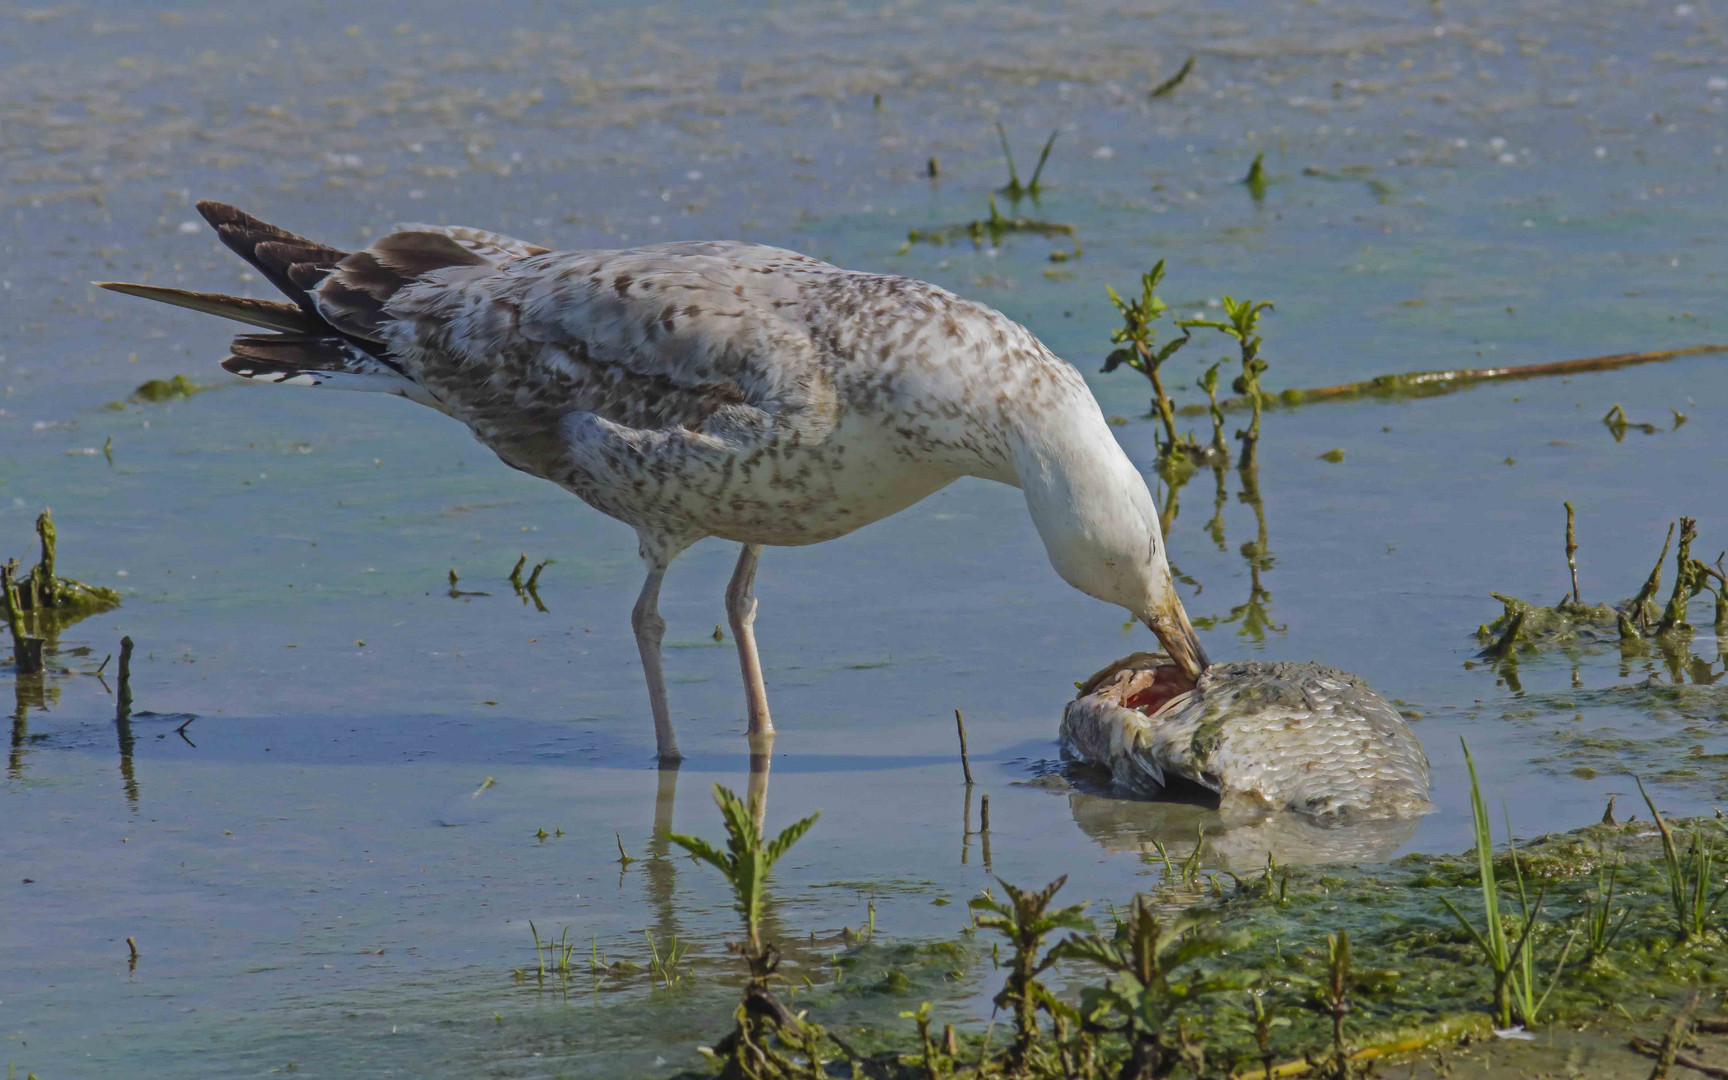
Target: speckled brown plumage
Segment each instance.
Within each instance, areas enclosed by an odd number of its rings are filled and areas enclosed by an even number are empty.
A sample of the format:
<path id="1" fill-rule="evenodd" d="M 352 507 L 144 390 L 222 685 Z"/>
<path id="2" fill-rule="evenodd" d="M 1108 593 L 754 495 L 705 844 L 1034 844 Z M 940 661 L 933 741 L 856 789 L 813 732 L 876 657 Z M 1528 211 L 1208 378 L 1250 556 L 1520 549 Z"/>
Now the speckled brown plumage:
<path id="1" fill-rule="evenodd" d="M 1075 588 L 1129 609 L 1197 671 L 1205 657 L 1173 591 L 1150 492 L 1111 432 L 1079 374 L 1007 316 L 921 281 L 843 269 L 794 252 L 743 242 L 684 242 L 629 249 L 557 252 L 471 227 L 409 226 L 352 253 L 319 244 L 218 203 L 199 206 L 224 242 L 278 286 L 305 315 L 237 300 L 123 286 L 122 290 L 284 331 L 238 337 L 224 368 L 259 381 L 394 393 L 457 418 L 506 464 L 556 483 L 636 530 L 649 574 L 632 620 L 648 676 L 660 755 L 676 757 L 659 664 L 658 589 L 667 564 L 693 542 L 712 535 L 745 545 L 727 599 L 747 686 L 752 733 L 772 732 L 751 626 L 756 558 L 763 546 L 823 542 L 896 512 L 965 475 L 1019 486 L 1055 569 Z"/>

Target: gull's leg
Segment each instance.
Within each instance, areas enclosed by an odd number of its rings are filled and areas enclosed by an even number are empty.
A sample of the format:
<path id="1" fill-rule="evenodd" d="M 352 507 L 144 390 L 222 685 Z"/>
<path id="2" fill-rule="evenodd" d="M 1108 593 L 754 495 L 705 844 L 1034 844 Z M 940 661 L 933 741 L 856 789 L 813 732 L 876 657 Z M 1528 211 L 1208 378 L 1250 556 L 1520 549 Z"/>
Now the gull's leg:
<path id="1" fill-rule="evenodd" d="M 753 593 L 753 584 L 761 545 L 745 544 L 726 592 L 727 612 L 738 650 L 748 707 L 748 735 L 753 737 L 774 735 L 753 627 L 758 603 Z"/>
<path id="2" fill-rule="evenodd" d="M 666 568 L 666 561 L 650 556 L 645 549 L 644 556 L 649 565 L 648 575 L 633 610 L 632 623 L 647 684 L 654 724 L 658 757 L 663 763 L 682 759 L 670 720 L 661 657 L 661 645 L 666 625 L 657 608 L 660 587 Z"/>

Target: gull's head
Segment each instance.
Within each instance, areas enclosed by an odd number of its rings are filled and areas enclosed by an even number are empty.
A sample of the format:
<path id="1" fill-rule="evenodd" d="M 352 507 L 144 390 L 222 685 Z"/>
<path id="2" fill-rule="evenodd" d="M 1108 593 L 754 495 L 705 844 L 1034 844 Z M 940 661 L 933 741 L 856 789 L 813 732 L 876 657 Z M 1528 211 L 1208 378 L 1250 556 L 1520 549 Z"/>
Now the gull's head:
<path id="1" fill-rule="evenodd" d="M 1157 509 L 1145 479 L 1124 452 L 1094 399 L 1075 375 L 1073 392 L 1067 400 L 1024 418 L 1014 448 L 1014 480 L 1020 487 L 1053 567 L 1074 589 L 1124 608 L 1150 628 L 1185 677 L 1195 681 L 1210 663 L 1176 594 Z"/>
<path id="2" fill-rule="evenodd" d="M 1094 597 L 1121 606 L 1150 628 L 1185 676 L 1194 681 L 1210 663 L 1176 593 L 1156 508 L 1145 481 L 1105 430 L 1104 437 L 1086 451 L 1026 463 L 1020 470 L 1020 481 L 1053 567 L 1070 585 Z"/>

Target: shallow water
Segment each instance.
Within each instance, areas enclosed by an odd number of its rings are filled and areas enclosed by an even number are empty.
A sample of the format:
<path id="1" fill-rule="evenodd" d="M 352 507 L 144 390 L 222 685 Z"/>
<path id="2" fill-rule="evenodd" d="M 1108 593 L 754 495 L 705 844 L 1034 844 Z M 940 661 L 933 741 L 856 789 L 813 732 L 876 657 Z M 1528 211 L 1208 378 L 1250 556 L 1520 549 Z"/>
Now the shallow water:
<path id="1" fill-rule="evenodd" d="M 266 1072 L 613 1076 L 684 1069 L 725 1028 L 730 910 L 710 870 L 651 852 L 655 827 L 716 834 L 709 784 L 748 782 L 734 651 L 711 636 L 734 552 L 710 541 L 678 560 L 662 600 L 684 770 L 659 775 L 627 615 L 640 578 L 630 531 L 500 464 L 442 417 L 394 399 L 236 385 L 217 371 L 227 327 L 86 287 L 106 277 L 264 294 L 196 220 L 192 200 L 218 197 L 335 244 L 355 244 L 404 219 L 472 223 L 571 248 L 735 235 L 932 281 L 1003 308 L 1086 372 L 1132 457 L 1150 463 L 1155 436 L 1138 374 L 1096 375 L 1114 321 L 1104 290 L 1168 258 L 1166 294 L 1187 315 L 1223 293 L 1267 298 L 1268 386 L 1320 386 L 1392 371 L 1540 361 L 1728 340 L 1713 310 L 1723 270 L 1723 25 L 1706 5 L 1358 5 L 778 6 L 744 15 L 688 4 L 564 11 L 531 4 L 384 5 L 252 11 L 190 4 L 157 16 L 103 3 L 0 12 L 0 204 L 8 213 L 0 338 L 0 537 L 27 558 L 36 511 L 54 507 L 64 573 L 123 589 L 126 603 L 63 634 L 58 665 L 92 670 L 126 633 L 137 641 L 131 753 L 122 760 L 108 686 L 82 674 L 22 685 L 3 792 L 0 1024 L 7 1059 L 40 1075 L 227 1076 Z M 1461 848 L 1468 840 L 1459 735 L 1524 834 L 1589 822 L 1642 771 L 1666 808 L 1695 813 L 1728 794 L 1724 690 L 1616 691 L 1645 680 L 1707 682 L 1723 672 L 1702 600 L 1692 668 L 1603 649 L 1525 657 L 1512 677 L 1469 662 L 1497 590 L 1551 603 L 1566 589 L 1561 500 L 1577 505 L 1583 596 L 1612 602 L 1636 592 L 1674 516 L 1696 515 L 1706 557 L 1728 544 L 1717 484 L 1728 449 L 1721 356 L 1407 402 L 1347 402 L 1268 414 L 1258 477 L 1270 563 L 1259 633 L 1244 545 L 1260 528 L 1234 471 L 1224 476 L 1222 541 L 1208 535 L 1215 481 L 1205 470 L 1183 487 L 1169 544 L 1211 655 L 1310 658 L 1353 670 L 1411 710 L 1435 768 L 1437 812 L 1405 835 L 1352 837 L 1349 856 Z M 1052 575 L 1016 491 L 969 480 L 850 538 L 764 556 L 758 629 L 777 716 L 769 824 L 826 812 L 777 874 L 775 916 L 812 981 L 870 901 L 888 941 L 951 934 L 992 872 L 1028 884 L 1069 872 L 1073 897 L 1121 901 L 1156 871 L 1139 857 L 1152 839 L 1186 840 L 1204 814 L 1040 787 L 1070 684 L 1150 639 Z M 1074 225 L 1081 258 L 1052 263 L 1061 239 L 905 246 L 907 232 L 980 218 L 1005 173 L 992 124 L 1001 119 L 1025 176 L 1049 130 L 1061 130 L 1033 216 Z M 554 994 L 512 979 L 534 956 L 527 923 L 644 962 L 643 929 L 691 941 L 695 977 L 666 992 L 640 974 Z M 968 838 L 951 717 L 962 708 L 992 831 Z M 171 403 L 108 408 L 145 380 L 183 373 L 223 388 Z M 990 969 L 916 986 L 986 1017 Z M 544 560 L 541 614 L 503 580 L 521 552 Z M 1213 862 L 1254 864 L 1273 840 L 1231 834 L 1208 841 Z M 1616 439 L 1598 419 L 1615 402 L 1633 419 L 1683 427 Z M 1182 385 L 1225 351 L 1199 340 L 1171 363 Z M 1260 151 L 1274 180 L 1258 203 L 1238 181 Z M 1145 97 L 1191 53 L 1196 71 L 1171 97 Z M 881 1018 L 904 1005 L 864 997 L 834 1006 Z"/>

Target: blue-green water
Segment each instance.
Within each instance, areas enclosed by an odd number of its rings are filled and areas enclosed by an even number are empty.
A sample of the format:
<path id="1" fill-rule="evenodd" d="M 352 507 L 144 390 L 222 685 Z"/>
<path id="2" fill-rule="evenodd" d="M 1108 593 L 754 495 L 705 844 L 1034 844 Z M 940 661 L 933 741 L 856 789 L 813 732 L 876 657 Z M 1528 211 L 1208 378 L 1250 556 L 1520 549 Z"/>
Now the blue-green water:
<path id="1" fill-rule="evenodd" d="M 734 235 L 932 281 L 1003 308 L 1086 372 L 1132 457 L 1150 464 L 1155 440 L 1139 375 L 1096 376 L 1115 320 L 1104 290 L 1167 258 L 1166 294 L 1186 316 L 1228 294 L 1268 299 L 1269 386 L 1322 386 L 1394 371 L 1533 362 L 1728 340 L 1714 309 L 1723 270 L 1724 26 L 1707 5 L 1449 4 L 775 6 L 752 9 L 418 5 L 184 6 L 157 14 L 103 3 L 0 12 L 0 203 L 8 223 L 0 282 L 0 538 L 28 563 L 34 514 L 53 506 L 64 572 L 124 591 L 124 606 L 68 630 L 55 666 L 81 672 L 136 639 L 134 747 L 122 764 L 108 685 L 77 673 L 22 685 L 0 803 L 0 1046 L 22 1075 L 236 1076 L 295 1066 L 303 1075 L 623 1075 L 684 1069 L 726 1027 L 728 905 L 710 871 L 649 851 L 656 825 L 715 834 L 709 783 L 746 784 L 743 706 L 732 645 L 712 641 L 734 552 L 709 541 L 675 563 L 662 600 L 683 772 L 659 775 L 627 613 L 640 583 L 633 534 L 551 487 L 509 471 L 446 419 L 393 398 L 237 385 L 217 370 L 229 327 L 90 288 L 108 277 L 266 295 L 196 219 L 194 199 L 220 198 L 330 243 L 354 245 L 405 219 L 482 225 L 564 248 Z M 1722 357 L 1399 402 L 1350 402 L 1268 414 L 1261 454 L 1268 630 L 1244 637 L 1256 514 L 1227 473 L 1218 542 L 1210 472 L 1187 483 L 1168 541 L 1211 655 L 1317 659 L 1352 670 L 1409 707 L 1435 765 L 1437 814 L 1365 851 L 1458 849 L 1467 841 L 1460 734 L 1525 833 L 1586 823 L 1640 770 L 1674 811 L 1699 811 L 1726 794 L 1723 692 L 1700 685 L 1679 703 L 1591 692 L 1645 681 L 1708 683 L 1724 671 L 1700 600 L 1693 666 L 1608 651 L 1525 658 L 1515 680 L 1467 664 L 1496 590 L 1552 602 L 1566 590 L 1561 501 L 1576 504 L 1585 598 L 1616 601 L 1636 591 L 1676 515 L 1696 515 L 1706 558 L 1728 544 L 1718 482 L 1728 449 Z M 1021 786 L 1047 758 L 1072 681 L 1150 639 L 1052 575 L 1016 491 L 968 481 L 842 541 L 764 556 L 758 631 L 780 731 L 771 771 L 770 825 L 825 811 L 777 875 L 775 916 L 788 940 L 860 925 L 873 898 L 879 933 L 900 941 L 953 932 L 992 872 L 1026 883 L 1068 872 L 1074 897 L 1121 900 L 1146 881 L 1149 840 L 1191 837 L 1196 812 Z M 643 930 L 692 942 L 695 976 L 668 992 L 640 973 L 562 997 L 514 982 L 533 956 L 527 922 L 645 961 Z M 1082 256 L 1052 263 L 1061 239 L 906 246 L 907 232 L 977 219 L 1004 180 L 999 119 L 1026 175 L 1047 133 L 1059 130 L 1041 202 L 1018 212 L 1075 226 Z M 965 712 L 979 791 L 992 795 L 990 861 L 966 831 L 951 715 Z M 181 373 L 223 388 L 182 401 L 109 409 L 141 382 Z M 520 553 L 544 560 L 541 614 L 503 580 Z M 1225 349 L 1200 339 L 1170 365 L 1182 389 Z M 1209 858 L 1253 864 L 1272 840 L 1224 834 Z M 940 991 L 987 1016 L 988 967 Z M 1598 420 L 1613 404 L 1665 430 L 1616 439 Z M 1258 152 L 1274 180 L 1259 203 L 1239 181 Z M 1192 54 L 1195 73 L 1166 99 L 1146 95 Z M 793 956 L 797 973 L 828 981 L 821 944 Z"/>

